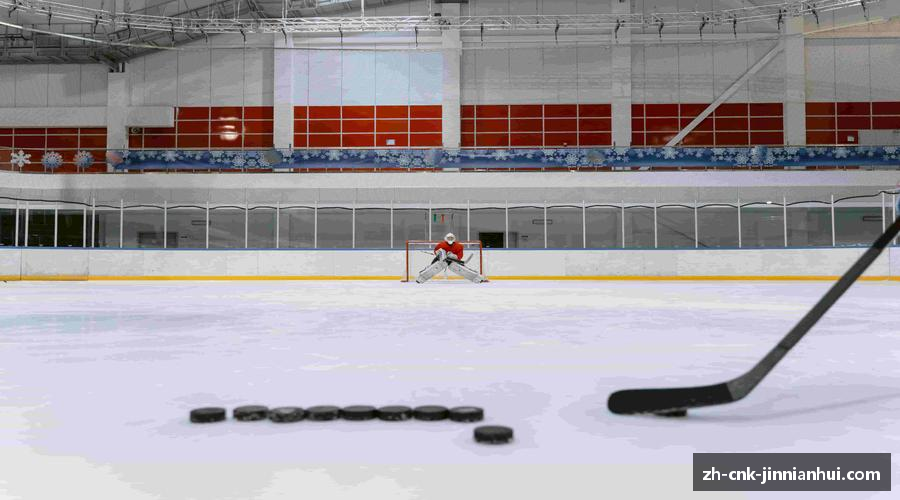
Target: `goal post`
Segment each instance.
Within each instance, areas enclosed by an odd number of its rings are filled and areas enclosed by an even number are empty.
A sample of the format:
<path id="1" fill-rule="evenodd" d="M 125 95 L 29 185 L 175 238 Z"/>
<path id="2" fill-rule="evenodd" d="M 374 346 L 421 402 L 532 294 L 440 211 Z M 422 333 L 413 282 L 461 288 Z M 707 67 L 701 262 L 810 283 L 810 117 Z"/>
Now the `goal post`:
<path id="1" fill-rule="evenodd" d="M 401 278 L 401 282 L 410 282 L 415 280 L 419 273 L 434 261 L 434 248 L 439 244 L 441 240 L 407 240 L 405 247 L 404 268 Z M 464 250 L 463 260 L 468 260 L 466 266 L 482 275 L 486 276 L 484 268 L 483 250 L 481 241 L 459 241 Z M 452 273 L 444 273 L 431 279 L 433 280 L 452 279 L 459 279 Z"/>

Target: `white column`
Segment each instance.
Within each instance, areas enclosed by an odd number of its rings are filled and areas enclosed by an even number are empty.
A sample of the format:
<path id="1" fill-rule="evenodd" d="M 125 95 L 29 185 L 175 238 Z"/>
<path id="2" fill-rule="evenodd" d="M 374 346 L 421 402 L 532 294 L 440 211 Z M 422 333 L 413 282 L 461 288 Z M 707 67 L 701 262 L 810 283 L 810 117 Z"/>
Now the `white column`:
<path id="1" fill-rule="evenodd" d="M 82 239 L 82 247 L 87 249 L 87 203 L 83 207 L 83 218 Z"/>
<path id="2" fill-rule="evenodd" d="M 788 233 L 787 212 L 787 208 L 786 195 L 783 198 L 782 210 L 783 220 L 783 225 L 784 247 L 787 248 L 788 246 Z"/>
<path id="3" fill-rule="evenodd" d="M 695 249 L 699 247 L 699 219 L 698 206 L 698 202 L 699 201 L 695 200 L 694 205 L 694 237 Z"/>
<path id="4" fill-rule="evenodd" d="M 128 74 L 124 73 L 109 73 L 108 78 L 106 127 L 107 131 L 107 149 L 128 149 L 128 136 L 127 121 L 130 103 L 130 92 Z"/>
<path id="5" fill-rule="evenodd" d="M 91 203 L 91 242 L 90 247 L 94 248 L 96 244 L 96 200 L 92 196 Z"/>
<path id="6" fill-rule="evenodd" d="M 445 30 L 441 32 L 443 59 L 442 84 L 442 144 L 445 149 L 459 149 L 461 142 L 461 64 L 462 44 L 459 30 Z M 461 6 L 452 4 L 440 4 L 443 16 L 459 16 Z"/>
<path id="7" fill-rule="evenodd" d="M 785 144 L 794 146 L 806 144 L 806 112 L 805 107 L 806 97 L 805 40 L 802 36 L 804 19 L 800 17 L 788 17 L 784 25 L 785 35 L 784 42 L 785 58 L 785 84 L 786 82 L 784 109 L 784 118 Z"/>
<path id="8" fill-rule="evenodd" d="M 466 207 L 466 225 L 467 229 L 466 240 L 468 241 L 472 241 L 471 236 L 471 207 L 470 200 L 467 200 Z"/>
<path id="9" fill-rule="evenodd" d="M 30 211 L 29 202 L 25 201 L 24 232 L 24 246 L 27 247 L 29 246 L 29 225 Z"/>
<path id="10" fill-rule="evenodd" d="M 587 237 L 586 230 L 586 202 L 584 199 L 582 202 L 582 227 L 583 245 L 583 249 L 587 249 L 586 244 Z"/>
<path id="11" fill-rule="evenodd" d="M 543 207 L 543 230 L 544 248 L 547 249 L 548 247 L 548 209 L 547 202 L 545 199 Z"/>
<path id="12" fill-rule="evenodd" d="M 124 247 L 124 200 L 120 199 L 119 222 L 119 247 L 120 249 Z"/>
<path id="13" fill-rule="evenodd" d="M 205 248 L 209 250 L 210 223 L 210 205 L 209 201 L 206 202 L 205 217 Z"/>
<path id="14" fill-rule="evenodd" d="M 834 194 L 831 194 L 830 212 L 831 226 L 831 233 L 832 247 L 836 247 L 836 235 L 835 212 L 835 201 Z"/>
<path id="15" fill-rule="evenodd" d="M 168 213 L 167 200 L 164 200 L 163 211 L 163 248 L 166 249 L 167 247 L 167 232 Z"/>
<path id="16" fill-rule="evenodd" d="M 509 243 L 509 204 L 507 200 L 505 203 L 505 210 L 504 214 L 505 218 L 504 233 L 504 248 L 510 248 Z"/>
<path id="17" fill-rule="evenodd" d="M 611 100 L 612 106 L 612 141 L 614 146 L 621 147 L 627 147 L 631 145 L 631 137 L 632 133 L 631 124 L 632 115 L 631 111 L 632 99 L 632 75 L 631 33 L 629 28 L 623 28 L 618 31 L 618 44 L 612 46 Z M 631 10 L 631 2 L 624 2 L 620 0 L 611 0 L 611 12 L 615 14 L 629 14 Z"/>
<path id="18" fill-rule="evenodd" d="M 286 41 L 282 35 L 276 34 L 274 40 L 274 76 L 273 80 L 274 112 L 273 118 L 274 136 L 274 148 L 285 149 L 293 147 L 294 124 L 293 117 L 293 94 L 294 80 L 293 49 L 294 45 L 292 36 L 288 36 Z"/>
<path id="19" fill-rule="evenodd" d="M 17 198 L 15 208 L 14 232 L 14 248 L 19 246 L 19 214 L 20 216 L 19 209 L 19 201 Z"/>

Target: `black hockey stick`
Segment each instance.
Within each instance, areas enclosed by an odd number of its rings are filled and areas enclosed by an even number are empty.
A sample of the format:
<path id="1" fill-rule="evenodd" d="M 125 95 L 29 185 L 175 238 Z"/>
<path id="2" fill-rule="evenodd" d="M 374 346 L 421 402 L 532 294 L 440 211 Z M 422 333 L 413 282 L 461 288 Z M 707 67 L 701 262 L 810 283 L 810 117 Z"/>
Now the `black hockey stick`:
<path id="1" fill-rule="evenodd" d="M 616 391 L 608 398 L 608 407 L 611 412 L 618 414 L 634 414 L 649 413 L 667 416 L 684 416 L 689 408 L 717 405 L 735 402 L 747 396 L 755 387 L 774 367 L 803 337 L 879 256 L 900 231 L 900 217 L 874 243 L 863 255 L 831 288 L 824 296 L 770 352 L 750 370 L 741 376 L 726 382 L 713 385 L 681 388 L 655 389 L 637 389 Z"/>

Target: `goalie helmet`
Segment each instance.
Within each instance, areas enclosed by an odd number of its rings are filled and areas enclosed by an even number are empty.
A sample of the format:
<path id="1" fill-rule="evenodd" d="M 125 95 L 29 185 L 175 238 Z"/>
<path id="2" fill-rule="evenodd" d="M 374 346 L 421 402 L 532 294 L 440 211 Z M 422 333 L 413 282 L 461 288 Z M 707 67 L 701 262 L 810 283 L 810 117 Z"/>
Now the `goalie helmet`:
<path id="1" fill-rule="evenodd" d="M 445 241 L 450 244 L 454 243 L 456 240 L 456 238 L 454 234 L 453 233 L 449 233 L 444 237 L 444 241 Z"/>

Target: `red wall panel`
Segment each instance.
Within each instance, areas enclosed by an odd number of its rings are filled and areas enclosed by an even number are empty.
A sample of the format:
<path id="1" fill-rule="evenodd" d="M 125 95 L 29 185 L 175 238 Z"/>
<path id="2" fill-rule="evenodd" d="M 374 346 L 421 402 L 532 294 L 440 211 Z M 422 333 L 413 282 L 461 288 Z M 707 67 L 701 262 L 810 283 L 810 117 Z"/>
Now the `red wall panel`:
<path id="1" fill-rule="evenodd" d="M 415 106 L 410 106 L 409 110 L 410 118 L 415 119 L 442 119 L 442 107 L 439 105 L 417 105 Z"/>
<path id="2" fill-rule="evenodd" d="M 438 147 L 442 146 L 442 134 L 424 133 L 410 134 L 410 147 Z"/>

